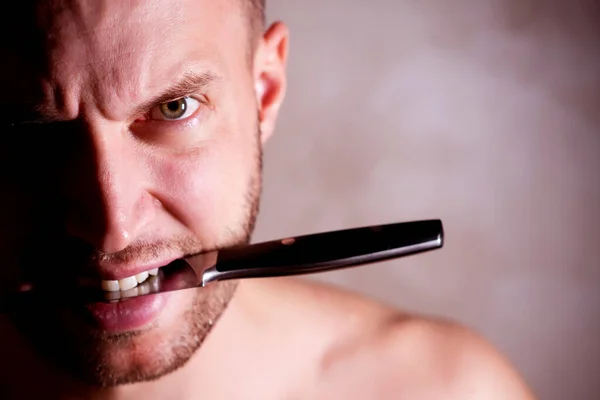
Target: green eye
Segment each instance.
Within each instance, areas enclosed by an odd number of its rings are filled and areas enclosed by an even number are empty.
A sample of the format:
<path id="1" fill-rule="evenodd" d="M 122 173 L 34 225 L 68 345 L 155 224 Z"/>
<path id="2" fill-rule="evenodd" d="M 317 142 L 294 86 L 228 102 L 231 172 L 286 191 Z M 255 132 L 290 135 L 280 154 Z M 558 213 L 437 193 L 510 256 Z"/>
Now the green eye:
<path id="1" fill-rule="evenodd" d="M 196 112 L 200 105 L 199 101 L 190 97 L 184 97 L 172 101 L 160 104 L 152 109 L 150 115 L 151 118 L 157 120 L 180 120 L 185 119 L 192 115 Z"/>

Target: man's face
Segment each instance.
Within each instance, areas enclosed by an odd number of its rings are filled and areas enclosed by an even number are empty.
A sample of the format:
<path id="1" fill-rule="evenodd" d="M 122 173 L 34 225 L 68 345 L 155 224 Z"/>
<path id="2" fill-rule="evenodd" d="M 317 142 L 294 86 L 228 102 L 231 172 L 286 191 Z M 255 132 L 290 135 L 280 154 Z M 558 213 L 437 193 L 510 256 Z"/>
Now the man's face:
<path id="1" fill-rule="evenodd" d="M 60 0 L 40 2 L 37 6 L 18 15 L 17 21 L 2 22 L 20 42 L 4 45 L 0 82 L 3 121 L 14 126 L 2 129 L 0 182 L 3 186 L 0 216 L 0 280 L 3 291 L 24 279 L 52 282 L 59 291 L 61 283 L 85 274 L 114 281 L 165 264 L 183 255 L 249 241 L 258 208 L 261 178 L 261 148 L 274 123 L 283 92 L 286 33 L 282 29 L 264 35 L 254 50 L 246 14 L 240 2 L 225 0 L 157 0 L 135 1 L 111 0 Z M 33 305 L 11 316 L 11 322 L 38 351 L 79 377 L 95 384 L 108 385 L 154 378 L 180 367 L 189 359 L 224 310 L 234 292 L 235 283 L 220 283 L 203 289 L 140 297 L 134 301 L 88 307 L 78 305 L 54 311 L 51 301 Z"/>

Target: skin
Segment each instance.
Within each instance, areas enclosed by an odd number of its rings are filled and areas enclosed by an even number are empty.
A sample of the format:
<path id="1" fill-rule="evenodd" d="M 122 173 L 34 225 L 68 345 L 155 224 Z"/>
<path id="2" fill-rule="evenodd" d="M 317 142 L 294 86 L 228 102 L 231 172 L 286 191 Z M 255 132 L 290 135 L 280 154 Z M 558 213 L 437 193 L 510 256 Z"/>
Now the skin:
<path id="1" fill-rule="evenodd" d="M 15 286 L 22 277 L 39 280 L 70 277 L 86 273 L 104 274 L 157 260 L 249 241 L 259 207 L 262 148 L 272 134 L 285 92 L 288 30 L 281 22 L 254 36 L 239 3 L 225 0 L 137 1 L 105 0 L 41 1 L 36 8 L 15 13 L 1 28 L 21 38 L 20 45 L 5 44 L 0 87 L 4 120 L 18 123 L 4 129 L 0 242 L 2 290 Z M 480 337 L 450 322 L 421 319 L 334 287 L 287 279 L 219 283 L 204 289 L 170 293 L 165 308 L 150 325 L 132 332 L 107 333 L 82 323 L 72 309 L 56 310 L 41 302 L 0 316 L 0 345 L 4 361 L 0 367 L 1 398 L 74 398 L 127 399 L 132 398 L 291 399 L 371 398 L 528 399 L 533 396 L 508 362 Z M 177 108 L 182 97 L 189 110 L 176 120 L 165 120 L 165 113 Z M 172 91 L 181 82 L 196 85 L 190 92 Z M 35 118 L 39 123 L 20 124 Z"/>

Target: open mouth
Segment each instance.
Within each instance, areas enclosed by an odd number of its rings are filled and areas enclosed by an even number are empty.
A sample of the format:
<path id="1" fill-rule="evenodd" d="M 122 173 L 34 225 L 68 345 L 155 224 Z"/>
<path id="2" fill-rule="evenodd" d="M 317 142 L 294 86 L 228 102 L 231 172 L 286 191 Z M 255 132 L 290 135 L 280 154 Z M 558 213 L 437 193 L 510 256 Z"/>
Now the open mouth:
<path id="1" fill-rule="evenodd" d="M 200 282 L 200 279 L 188 264 L 179 260 L 175 260 L 167 265 L 118 280 L 101 280 L 99 285 L 101 290 L 99 290 L 97 281 L 94 286 L 97 292 L 101 292 L 104 300 L 112 302 L 124 299 L 166 291 L 197 286 Z"/>
<path id="2" fill-rule="evenodd" d="M 149 295 L 167 291 L 196 286 L 200 281 L 196 274 L 186 263 L 176 260 L 167 265 L 118 280 L 104 280 L 89 278 L 84 278 L 73 280 L 69 279 L 63 280 L 58 290 L 57 282 L 44 279 L 38 279 L 23 283 L 15 292 L 0 295 L 0 312 L 4 309 L 9 308 L 20 307 L 20 305 L 41 303 L 68 306 L 85 303 L 105 302 L 115 302 L 145 295 Z"/>
<path id="3" fill-rule="evenodd" d="M 184 260 L 175 260 L 168 265 L 116 281 L 103 281 L 97 278 L 89 278 L 85 279 L 60 277 L 53 280 L 42 279 L 45 275 L 38 275 L 35 280 L 27 280 L 13 290 L 0 293 L 0 314 L 33 315 L 37 312 L 51 313 L 61 310 L 79 317 L 86 323 L 106 331 L 124 331 L 136 329 L 147 325 L 158 316 L 169 300 L 170 296 L 163 296 L 164 292 L 197 287 L 200 281 L 194 270 Z"/>

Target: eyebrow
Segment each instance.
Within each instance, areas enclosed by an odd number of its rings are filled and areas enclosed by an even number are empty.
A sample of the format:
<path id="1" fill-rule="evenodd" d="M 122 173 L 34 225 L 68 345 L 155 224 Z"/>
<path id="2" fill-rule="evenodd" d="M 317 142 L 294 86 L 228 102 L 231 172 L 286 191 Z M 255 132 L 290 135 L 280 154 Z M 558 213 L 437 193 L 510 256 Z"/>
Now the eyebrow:
<path id="1" fill-rule="evenodd" d="M 175 84 L 168 88 L 161 94 L 135 107 L 133 115 L 140 115 L 145 113 L 151 108 L 158 104 L 169 102 L 192 94 L 198 92 L 206 90 L 212 83 L 219 79 L 217 75 L 211 72 L 206 71 L 201 73 L 186 71 L 183 75 Z"/>
<path id="2" fill-rule="evenodd" d="M 199 92 L 206 90 L 213 82 L 217 81 L 220 77 L 214 73 L 209 71 L 199 72 L 187 71 L 182 74 L 181 78 L 159 95 L 135 107 L 133 111 L 133 116 L 138 116 L 144 114 L 154 106 L 181 98 Z M 11 110 L 10 114 L 25 114 L 21 118 L 17 117 L 16 121 L 9 122 L 8 126 L 20 126 L 24 125 L 53 123 L 62 121 L 60 114 L 54 114 L 30 102 L 30 107 L 22 108 L 14 105 L 3 105 L 5 110 L 7 108 Z M 27 108 L 32 111 L 22 113 Z"/>

